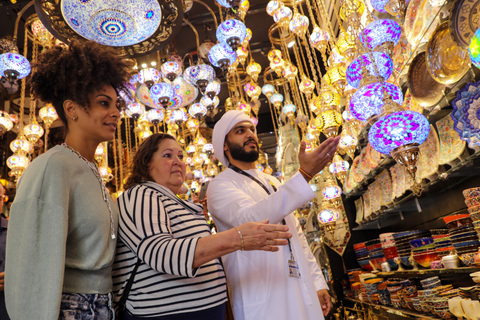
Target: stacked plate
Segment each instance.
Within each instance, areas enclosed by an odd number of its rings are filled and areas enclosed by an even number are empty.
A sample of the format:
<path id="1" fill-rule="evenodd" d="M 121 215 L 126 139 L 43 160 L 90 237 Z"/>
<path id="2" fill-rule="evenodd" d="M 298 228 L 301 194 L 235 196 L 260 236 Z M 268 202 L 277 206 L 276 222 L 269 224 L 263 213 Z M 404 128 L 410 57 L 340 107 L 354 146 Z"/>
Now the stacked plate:
<path id="1" fill-rule="evenodd" d="M 389 263 L 391 270 L 395 270 L 399 267 L 398 266 L 394 261 L 395 257 L 399 257 L 395 241 L 393 237 L 393 233 L 383 233 L 381 234 L 380 235 L 380 239 L 384 255 L 387 262 Z"/>
<path id="2" fill-rule="evenodd" d="M 449 254 L 450 252 L 454 250 L 453 244 L 452 244 L 449 233 L 448 234 L 448 229 L 432 229 L 431 232 L 432 236 L 435 246 L 435 250 L 437 253 L 440 259 L 444 256 Z"/>
<path id="3" fill-rule="evenodd" d="M 386 261 L 381 244 L 380 239 L 375 239 L 365 242 L 365 244 L 369 254 L 369 261 L 374 265 L 376 269 L 381 270 L 381 264 Z"/>
<path id="4" fill-rule="evenodd" d="M 435 247 L 434 241 L 432 237 L 425 237 L 427 238 L 422 238 L 410 240 L 409 243 L 412 249 L 413 259 L 420 265 L 425 268 L 430 268 L 431 261 L 439 260 L 439 257 Z"/>
<path id="5" fill-rule="evenodd" d="M 408 231 L 396 233 L 392 235 L 395 241 L 398 254 L 400 258 L 403 265 L 408 268 L 412 266 L 408 260 L 412 252 L 411 250 L 410 241 L 412 240 L 424 238 L 432 236 L 429 231 L 414 230 L 416 231 Z"/>
<path id="6" fill-rule="evenodd" d="M 472 188 L 464 190 L 463 193 L 469 214 L 469 216 L 473 223 L 474 228 L 477 234 L 480 239 L 480 187 Z"/>
<path id="7" fill-rule="evenodd" d="M 361 243 L 357 243 L 353 245 L 355 252 L 356 257 L 359 264 L 364 270 L 371 271 L 373 270 L 369 262 L 369 253 L 365 245 L 365 241 Z"/>
<path id="8" fill-rule="evenodd" d="M 480 244 L 477 233 L 474 227 L 472 220 L 468 214 L 460 214 L 444 217 L 443 219 L 447 226 L 452 244 L 458 255 L 464 264 L 468 266 L 473 264 L 475 254 L 477 253 Z"/>

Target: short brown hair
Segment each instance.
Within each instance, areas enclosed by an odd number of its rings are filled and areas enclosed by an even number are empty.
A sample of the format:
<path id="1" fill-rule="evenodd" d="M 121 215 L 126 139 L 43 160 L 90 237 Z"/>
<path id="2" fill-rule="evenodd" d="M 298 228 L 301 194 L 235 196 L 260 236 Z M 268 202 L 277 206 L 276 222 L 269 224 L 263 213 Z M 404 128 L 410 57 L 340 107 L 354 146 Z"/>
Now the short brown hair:
<path id="1" fill-rule="evenodd" d="M 154 181 L 150 175 L 150 164 L 152 160 L 154 153 L 157 152 L 159 146 L 163 140 L 168 139 L 176 140 L 174 137 L 168 134 L 158 133 L 159 134 L 154 134 L 145 139 L 138 149 L 133 159 L 131 166 L 131 174 L 127 179 L 124 185 L 124 190 L 127 190 L 132 187 L 143 182 Z"/>

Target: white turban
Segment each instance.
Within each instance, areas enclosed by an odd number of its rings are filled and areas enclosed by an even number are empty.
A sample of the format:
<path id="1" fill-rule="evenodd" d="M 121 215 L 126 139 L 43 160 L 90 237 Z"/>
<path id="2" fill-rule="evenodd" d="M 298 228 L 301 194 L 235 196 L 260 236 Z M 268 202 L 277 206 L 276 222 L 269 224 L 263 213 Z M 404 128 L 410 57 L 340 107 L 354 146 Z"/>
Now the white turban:
<path id="1" fill-rule="evenodd" d="M 213 130 L 212 141 L 214 152 L 214 156 L 222 163 L 224 167 L 228 167 L 229 163 L 227 158 L 224 153 L 224 145 L 225 139 L 227 135 L 234 126 L 239 123 L 244 121 L 248 121 L 253 124 L 252 120 L 242 111 L 236 110 L 232 110 L 225 113 L 222 117 L 215 125 Z"/>

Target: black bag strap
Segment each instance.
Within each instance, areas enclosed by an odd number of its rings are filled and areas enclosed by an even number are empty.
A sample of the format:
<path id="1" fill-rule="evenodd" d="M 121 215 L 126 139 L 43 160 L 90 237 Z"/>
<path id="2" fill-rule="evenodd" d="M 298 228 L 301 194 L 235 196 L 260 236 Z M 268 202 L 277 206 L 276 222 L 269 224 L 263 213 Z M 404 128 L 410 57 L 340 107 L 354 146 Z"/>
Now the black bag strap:
<path id="1" fill-rule="evenodd" d="M 130 291 L 133 284 L 133 281 L 138 268 L 141 263 L 141 261 L 142 260 L 138 259 L 133 270 L 131 275 L 128 281 L 120 299 L 118 303 L 117 304 L 120 308 L 124 309 Z"/>

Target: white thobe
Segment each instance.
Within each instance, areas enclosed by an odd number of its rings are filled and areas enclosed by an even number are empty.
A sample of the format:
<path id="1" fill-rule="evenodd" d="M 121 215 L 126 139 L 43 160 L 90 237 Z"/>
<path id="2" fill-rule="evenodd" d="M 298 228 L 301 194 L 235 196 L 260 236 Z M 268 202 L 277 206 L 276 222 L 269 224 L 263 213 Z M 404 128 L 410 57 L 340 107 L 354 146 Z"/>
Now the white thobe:
<path id="1" fill-rule="evenodd" d="M 237 251 L 224 256 L 224 263 L 231 295 L 234 315 L 236 320 L 263 320 L 324 319 L 316 291 L 328 288 L 322 273 L 311 253 L 305 237 L 297 220 L 291 212 L 313 198 L 315 194 L 303 177 L 298 173 L 282 185 L 278 180 L 255 169 L 245 171 L 260 180 L 271 192 L 270 197 L 263 188 L 251 179 L 231 169 L 227 169 L 211 181 L 207 190 L 208 208 L 213 216 L 219 231 L 224 231 L 247 222 L 269 219 L 271 224 L 280 224 L 284 218 L 293 236 L 290 243 L 301 274 L 300 278 L 289 276 L 288 263 L 291 253 L 288 245 L 281 247 L 278 252 L 253 251 Z M 270 182 L 279 189 L 275 193 Z"/>

